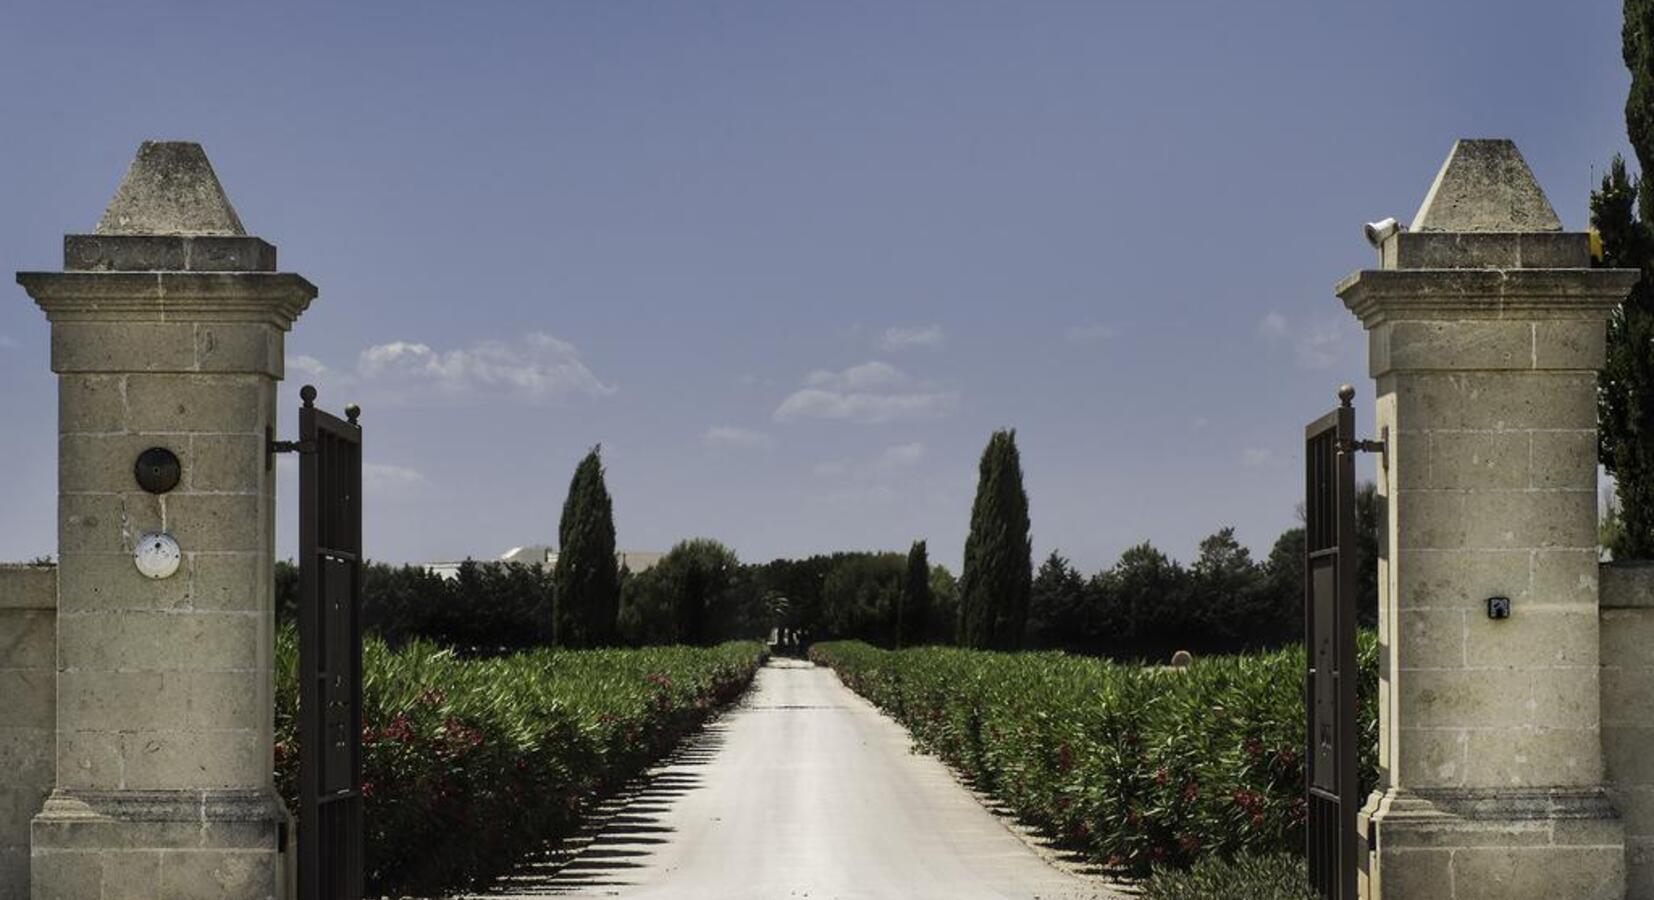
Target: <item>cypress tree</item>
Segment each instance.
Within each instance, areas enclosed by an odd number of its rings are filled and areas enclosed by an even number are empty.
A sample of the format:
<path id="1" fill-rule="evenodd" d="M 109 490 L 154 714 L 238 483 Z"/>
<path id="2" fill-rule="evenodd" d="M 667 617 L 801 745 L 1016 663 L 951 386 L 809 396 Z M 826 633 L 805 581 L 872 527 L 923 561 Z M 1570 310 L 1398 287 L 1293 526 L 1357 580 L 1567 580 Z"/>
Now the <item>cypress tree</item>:
<path id="1" fill-rule="evenodd" d="M 961 646 L 982 649 L 1014 650 L 1020 647 L 1025 629 L 1032 578 L 1030 523 L 1014 429 L 994 432 L 984 451 L 979 465 L 979 482 L 966 544 L 960 587 L 958 639 Z"/>
<path id="2" fill-rule="evenodd" d="M 926 542 L 922 540 L 912 543 L 907 559 L 898 608 L 896 635 L 897 647 L 923 644 L 927 631 L 932 597 L 930 583 L 931 576 Z"/>
<path id="3" fill-rule="evenodd" d="M 611 498 L 607 490 L 598 446 L 579 463 L 572 479 L 559 526 L 559 554 L 556 565 L 556 598 L 554 606 L 554 643 L 573 648 L 605 645 L 613 642 L 618 613 L 619 575 L 615 549 L 615 532 Z"/>
<path id="4" fill-rule="evenodd" d="M 1611 548 L 1618 559 L 1654 559 L 1654 239 L 1650 226 L 1654 221 L 1654 187 L 1645 178 L 1654 169 L 1654 0 L 1625 0 L 1621 53 L 1632 78 L 1625 109 L 1628 136 L 1644 175 L 1633 180 L 1617 155 L 1591 199 L 1592 225 L 1601 237 L 1604 266 L 1641 269 L 1643 277 L 1609 319 L 1605 364 L 1599 383 L 1600 462 L 1614 479 L 1620 518 Z"/>

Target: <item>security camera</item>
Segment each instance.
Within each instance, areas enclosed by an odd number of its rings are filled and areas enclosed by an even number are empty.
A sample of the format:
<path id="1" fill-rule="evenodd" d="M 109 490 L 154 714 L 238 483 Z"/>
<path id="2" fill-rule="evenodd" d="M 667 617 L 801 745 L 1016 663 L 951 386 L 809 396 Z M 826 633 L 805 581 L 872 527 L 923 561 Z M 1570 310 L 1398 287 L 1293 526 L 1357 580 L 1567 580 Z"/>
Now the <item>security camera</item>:
<path id="1" fill-rule="evenodd" d="M 1372 246 L 1379 247 L 1387 239 L 1393 235 L 1406 230 L 1405 226 L 1401 224 L 1392 216 L 1379 221 L 1369 223 L 1364 226 L 1365 236 Z"/>

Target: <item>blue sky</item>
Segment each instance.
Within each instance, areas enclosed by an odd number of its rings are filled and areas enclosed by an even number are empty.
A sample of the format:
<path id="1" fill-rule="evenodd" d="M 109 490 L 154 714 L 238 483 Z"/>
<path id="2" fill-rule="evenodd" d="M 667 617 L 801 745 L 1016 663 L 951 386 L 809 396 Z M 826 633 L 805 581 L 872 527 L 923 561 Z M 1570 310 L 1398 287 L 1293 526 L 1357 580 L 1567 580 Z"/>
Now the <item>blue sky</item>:
<path id="1" fill-rule="evenodd" d="M 283 268 L 310 277 L 322 294 L 289 337 L 284 430 L 306 380 L 334 407 L 362 402 L 369 450 L 368 551 L 392 562 L 493 555 L 514 544 L 552 540 L 569 475 L 586 448 L 602 443 L 623 547 L 661 550 L 685 536 L 719 537 L 750 561 L 838 549 L 902 549 L 921 536 L 950 567 L 960 558 L 979 452 L 993 428 L 1018 428 L 1038 555 L 1058 547 L 1089 571 L 1145 538 L 1186 559 L 1201 536 L 1230 523 L 1259 556 L 1294 518 L 1302 424 L 1329 406 L 1340 381 L 1357 383 L 1364 421 L 1372 410 L 1363 334 L 1329 290 L 1346 272 L 1372 263 L 1359 225 L 1390 214 L 1409 220 L 1455 137 L 1515 138 L 1568 226 L 1583 228 L 1591 179 L 1624 144 L 1618 3 L 1270 0 L 1156 0 L 1079 3 L 886 2 L 175 4 L 13 3 L 0 30 L 0 266 L 16 271 L 58 268 L 63 233 L 90 231 L 142 138 L 201 140 L 249 231 L 279 246 Z M 15 286 L 0 311 L 0 452 L 10 465 L 0 505 L 0 560 L 54 552 L 55 403 L 44 318 Z M 282 484 L 282 552 L 293 551 L 292 469 Z"/>

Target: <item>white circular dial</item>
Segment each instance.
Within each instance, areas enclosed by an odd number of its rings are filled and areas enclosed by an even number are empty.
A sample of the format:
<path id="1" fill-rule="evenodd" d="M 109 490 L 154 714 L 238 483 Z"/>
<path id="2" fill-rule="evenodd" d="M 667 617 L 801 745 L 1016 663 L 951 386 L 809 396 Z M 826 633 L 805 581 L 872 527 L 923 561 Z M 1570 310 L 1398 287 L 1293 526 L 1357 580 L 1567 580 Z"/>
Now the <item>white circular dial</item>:
<path id="1" fill-rule="evenodd" d="M 180 547 L 173 537 L 163 532 L 149 532 L 139 538 L 134 553 L 135 565 L 143 575 L 153 579 L 164 579 L 175 573 L 180 565 L 181 557 Z"/>

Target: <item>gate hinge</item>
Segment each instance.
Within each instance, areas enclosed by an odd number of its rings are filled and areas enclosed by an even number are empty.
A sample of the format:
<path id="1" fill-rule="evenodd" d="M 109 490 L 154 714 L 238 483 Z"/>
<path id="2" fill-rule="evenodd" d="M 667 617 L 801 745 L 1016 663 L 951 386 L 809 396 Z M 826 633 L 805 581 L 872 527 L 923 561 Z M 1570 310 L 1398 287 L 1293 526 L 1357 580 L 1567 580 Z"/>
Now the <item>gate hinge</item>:
<path id="1" fill-rule="evenodd" d="M 289 441 L 275 440 L 273 428 L 267 426 L 265 430 L 267 447 L 266 466 L 267 471 L 272 467 L 275 454 L 296 452 L 302 454 L 308 454 L 316 452 L 316 445 L 314 441 Z"/>
<path id="2" fill-rule="evenodd" d="M 1380 463 L 1382 468 L 1387 469 L 1388 465 L 1387 445 L 1389 433 L 1389 429 L 1386 425 L 1381 431 L 1381 437 L 1376 440 L 1355 440 L 1338 442 L 1336 449 L 1340 452 L 1364 452 L 1380 454 Z"/>

